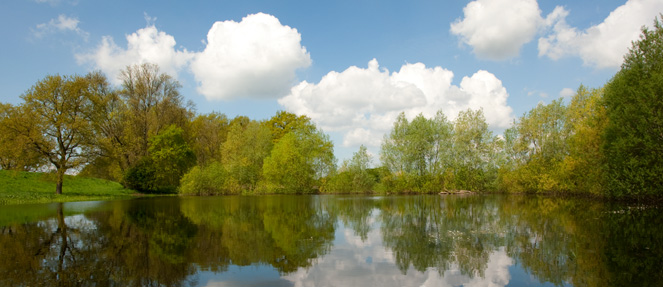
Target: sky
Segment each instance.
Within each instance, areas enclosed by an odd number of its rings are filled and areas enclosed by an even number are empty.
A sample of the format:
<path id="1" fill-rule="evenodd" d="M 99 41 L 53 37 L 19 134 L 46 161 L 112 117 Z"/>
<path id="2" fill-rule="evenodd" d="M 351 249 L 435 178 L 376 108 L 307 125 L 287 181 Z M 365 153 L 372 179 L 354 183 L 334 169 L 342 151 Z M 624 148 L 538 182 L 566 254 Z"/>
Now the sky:
<path id="1" fill-rule="evenodd" d="M 643 26 L 651 27 L 656 17 L 663 12 L 663 0 L 624 0 L 544 1 L 540 0 L 410 1 L 204 1 L 144 0 L 140 1 L 38 0 L 8 0 L 0 2 L 0 87 L 0 102 L 20 104 L 22 94 L 46 75 L 82 75 L 100 69 L 117 86 L 119 72 L 129 65 L 150 62 L 180 81 L 182 95 L 195 104 L 198 113 L 221 112 L 231 117 L 242 115 L 258 120 L 268 119 L 281 110 L 307 116 L 334 141 L 336 154 L 339 159 L 349 158 L 363 143 L 378 161 L 379 146 L 399 113 L 404 112 L 409 119 L 421 114 L 430 118 L 440 109 L 452 121 L 461 110 L 482 109 L 492 132 L 499 135 L 516 119 L 540 103 L 548 103 L 561 97 L 568 100 L 581 84 L 591 88 L 602 87 L 619 69 L 624 55 L 639 36 Z"/>

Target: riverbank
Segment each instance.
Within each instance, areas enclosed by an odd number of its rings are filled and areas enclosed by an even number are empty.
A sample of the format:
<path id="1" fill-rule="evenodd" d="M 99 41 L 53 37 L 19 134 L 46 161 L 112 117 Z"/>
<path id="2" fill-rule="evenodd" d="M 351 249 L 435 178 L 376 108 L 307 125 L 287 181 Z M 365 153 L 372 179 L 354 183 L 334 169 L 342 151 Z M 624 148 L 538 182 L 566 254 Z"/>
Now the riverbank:
<path id="1" fill-rule="evenodd" d="M 27 172 L 0 170 L 0 205 L 38 203 L 88 201 L 124 199 L 131 198 L 142 195 L 133 190 L 127 189 L 120 184 L 116 182 L 94 178 L 89 178 L 66 175 L 63 186 L 63 194 L 59 195 L 55 194 L 55 175 L 48 173 Z"/>

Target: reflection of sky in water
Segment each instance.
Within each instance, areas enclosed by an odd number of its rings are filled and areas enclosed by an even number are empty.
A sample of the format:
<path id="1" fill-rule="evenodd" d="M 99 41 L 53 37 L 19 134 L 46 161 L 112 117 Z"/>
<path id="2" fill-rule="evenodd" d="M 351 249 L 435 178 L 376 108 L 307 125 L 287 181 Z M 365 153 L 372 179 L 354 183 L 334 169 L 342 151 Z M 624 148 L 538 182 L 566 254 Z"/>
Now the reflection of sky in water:
<path id="1" fill-rule="evenodd" d="M 405 275 L 396 265 L 393 252 L 383 246 L 380 224 L 377 219 L 378 211 L 374 209 L 369 222 L 371 228 L 364 240 L 340 220 L 335 235 L 334 246 L 329 253 L 315 260 L 313 266 L 308 268 L 300 268 L 295 272 L 280 277 L 275 269 L 267 265 L 248 266 L 244 267 L 230 266 L 226 273 L 201 272 L 194 276 L 200 286 L 349 286 L 464 286 L 468 287 L 479 286 L 522 286 L 541 285 L 538 279 L 525 273 L 507 254 L 503 247 L 490 253 L 483 277 L 470 277 L 462 274 L 458 267 L 453 264 L 450 269 L 445 271 L 441 276 L 436 268 L 430 268 L 424 272 L 419 272 L 410 266 Z M 550 283 L 542 286 L 552 286 Z"/>

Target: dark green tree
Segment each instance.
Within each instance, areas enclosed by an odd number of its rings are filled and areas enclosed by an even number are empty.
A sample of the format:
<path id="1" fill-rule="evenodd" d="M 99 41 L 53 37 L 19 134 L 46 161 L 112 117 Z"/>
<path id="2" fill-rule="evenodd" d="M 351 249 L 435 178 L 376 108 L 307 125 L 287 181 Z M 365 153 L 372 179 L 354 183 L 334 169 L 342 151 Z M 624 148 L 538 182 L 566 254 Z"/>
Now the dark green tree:
<path id="1" fill-rule="evenodd" d="M 604 135 L 604 149 L 607 168 L 606 179 L 609 194 L 613 196 L 650 196 L 663 194 L 663 27 L 659 19 L 655 19 L 653 29 L 643 28 L 640 39 L 634 42 L 629 52 L 625 57 L 621 69 L 606 86 L 605 95 L 605 103 L 608 122 Z"/>

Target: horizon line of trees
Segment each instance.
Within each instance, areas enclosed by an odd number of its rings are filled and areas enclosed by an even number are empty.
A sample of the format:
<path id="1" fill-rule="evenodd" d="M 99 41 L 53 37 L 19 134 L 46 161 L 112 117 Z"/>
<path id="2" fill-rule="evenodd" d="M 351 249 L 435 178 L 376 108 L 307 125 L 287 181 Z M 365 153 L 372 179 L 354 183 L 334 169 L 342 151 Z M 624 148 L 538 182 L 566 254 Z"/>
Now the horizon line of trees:
<path id="1" fill-rule="evenodd" d="M 241 116 L 231 119 L 220 113 L 196 114 L 192 102 L 185 102 L 179 91 L 180 84 L 153 64 L 130 65 L 120 75 L 121 85 L 114 89 L 101 72 L 92 72 L 84 76 L 49 75 L 22 94 L 23 103 L 16 106 L 0 103 L 0 169 L 30 170 L 51 169 L 56 175 L 56 193 L 61 194 L 65 172 L 75 169 L 81 175 L 103 178 L 120 182 L 126 187 L 147 193 L 174 193 L 202 195 L 256 193 L 363 193 L 367 192 L 428 193 L 452 190 L 492 191 L 534 193 L 540 192 L 575 193 L 614 197 L 630 196 L 638 198 L 660 196 L 663 190 L 663 28 L 656 18 L 653 31 L 643 27 L 640 40 L 633 43 L 621 69 L 604 87 L 593 89 L 581 86 L 567 105 L 561 99 L 538 105 L 518 119 L 502 135 L 496 136 L 489 130 L 482 110 L 465 110 L 452 122 L 440 111 L 432 119 L 420 115 L 409 121 L 401 112 L 389 134 L 385 135 L 380 151 L 381 167 L 371 168 L 371 158 L 364 145 L 337 169 L 331 140 L 307 117 L 281 111 L 268 120 L 258 121 Z"/>

